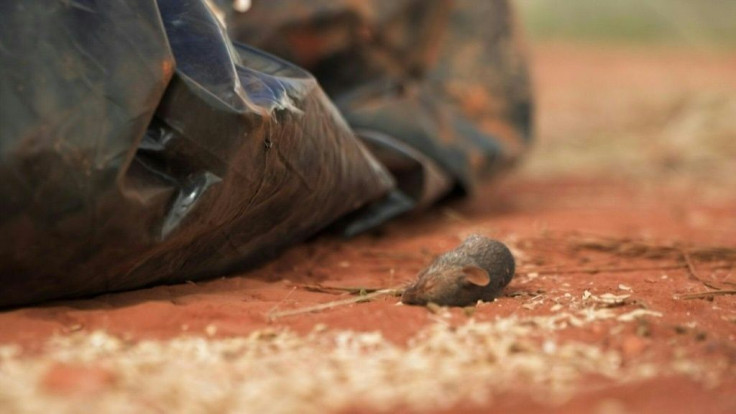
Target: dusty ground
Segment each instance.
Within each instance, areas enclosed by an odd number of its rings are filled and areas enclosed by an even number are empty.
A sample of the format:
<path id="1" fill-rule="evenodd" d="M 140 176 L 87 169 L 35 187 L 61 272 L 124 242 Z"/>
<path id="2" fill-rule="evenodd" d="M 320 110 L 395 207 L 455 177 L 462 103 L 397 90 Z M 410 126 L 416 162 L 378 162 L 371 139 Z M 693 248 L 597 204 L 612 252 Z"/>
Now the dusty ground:
<path id="1" fill-rule="evenodd" d="M 275 262 L 245 275 L 202 283 L 168 286 L 0 312 L 0 412 L 90 411 L 143 412 L 365 412 L 402 410 L 504 412 L 735 412 L 736 403 L 736 296 L 727 293 L 736 289 L 736 119 L 736 55 L 664 50 L 657 52 L 547 45 L 534 50 L 539 97 L 539 143 L 521 170 L 489 186 L 474 199 L 447 203 L 424 213 L 400 219 L 371 234 L 347 241 L 326 235 L 292 249 Z M 452 248 L 470 233 L 482 233 L 507 242 L 517 257 L 517 275 L 501 298 L 469 309 L 432 309 L 397 305 L 398 299 L 391 296 L 289 317 L 284 311 L 355 297 L 334 287 L 388 288 L 405 284 L 437 254 Z"/>

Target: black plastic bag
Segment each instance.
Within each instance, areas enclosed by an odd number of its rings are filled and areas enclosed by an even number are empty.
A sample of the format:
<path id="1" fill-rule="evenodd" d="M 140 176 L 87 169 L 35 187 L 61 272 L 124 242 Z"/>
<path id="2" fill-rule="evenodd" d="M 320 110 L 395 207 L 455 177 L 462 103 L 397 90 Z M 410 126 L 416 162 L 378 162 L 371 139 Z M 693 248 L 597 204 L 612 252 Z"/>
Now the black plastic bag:
<path id="1" fill-rule="evenodd" d="M 514 164 L 529 145 L 532 135 L 532 96 L 526 60 L 512 9 L 507 0 L 379 0 L 358 2 L 351 0 L 276 0 L 256 1 L 246 13 L 229 12 L 229 29 L 235 39 L 278 55 L 311 71 L 323 86 L 357 134 L 368 141 L 373 149 L 378 145 L 391 154 L 392 161 L 387 162 L 377 153 L 383 164 L 403 166 L 398 178 L 400 188 L 413 188 L 411 197 L 418 206 L 427 205 L 452 191 L 462 194 L 472 193 L 481 182 Z M 414 173 L 407 176 L 412 183 L 401 184 L 408 164 L 415 164 Z M 397 152 L 404 152 L 405 163 L 396 163 Z M 228 10 L 231 2 L 222 0 L 222 10 Z M 416 185 L 417 175 L 424 176 L 423 185 Z M 400 148 L 414 148 L 412 155 Z M 438 180 L 438 172 L 446 175 Z"/>
<path id="2" fill-rule="evenodd" d="M 160 12 L 152 0 L 98 2 L 2 2 L 0 101 L 2 106 L 0 188 L 4 200 L 0 228 L 5 236 L 0 247 L 0 305 L 16 305 L 49 299 L 128 289 L 153 283 L 181 281 L 222 274 L 269 258 L 283 247 L 307 237 L 340 216 L 388 192 L 393 181 L 360 144 L 309 73 L 276 58 L 247 47 L 233 45 L 209 9 L 200 0 L 159 2 Z M 176 66 L 175 73 L 164 95 L 164 88 Z"/>

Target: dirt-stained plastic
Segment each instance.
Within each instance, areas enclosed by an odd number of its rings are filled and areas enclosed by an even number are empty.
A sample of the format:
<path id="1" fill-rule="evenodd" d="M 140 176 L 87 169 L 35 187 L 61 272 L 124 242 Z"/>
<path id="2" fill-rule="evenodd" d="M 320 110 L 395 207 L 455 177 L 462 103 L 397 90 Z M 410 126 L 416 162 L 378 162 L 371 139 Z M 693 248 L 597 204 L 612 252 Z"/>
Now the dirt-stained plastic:
<path id="1" fill-rule="evenodd" d="M 312 234 L 340 216 L 388 193 L 393 180 L 359 142 L 311 75 L 296 66 L 246 46 L 232 44 L 210 10 L 200 0 L 132 1 L 102 2 L 3 2 L 0 8 L 3 17 L 0 77 L 2 103 L 0 189 L 4 200 L 0 220 L 3 237 L 0 248 L 0 305 L 15 305 L 51 299 L 127 289 L 163 282 L 176 282 L 223 274 L 270 258 L 282 248 Z"/>
<path id="2" fill-rule="evenodd" d="M 231 13 L 230 30 L 234 38 L 285 58 L 311 71 L 320 82 L 352 127 L 361 137 L 381 135 L 384 149 L 390 140 L 417 150 L 423 157 L 412 157 L 430 176 L 440 169 L 451 183 L 449 190 L 446 181 L 428 180 L 436 184 L 426 187 L 417 200 L 437 200 L 452 190 L 465 194 L 474 192 L 480 182 L 513 165 L 528 146 L 532 136 L 532 95 L 523 44 L 511 6 L 507 0 L 385 0 L 365 1 L 343 0 L 271 0 L 253 2 L 247 13 Z"/>

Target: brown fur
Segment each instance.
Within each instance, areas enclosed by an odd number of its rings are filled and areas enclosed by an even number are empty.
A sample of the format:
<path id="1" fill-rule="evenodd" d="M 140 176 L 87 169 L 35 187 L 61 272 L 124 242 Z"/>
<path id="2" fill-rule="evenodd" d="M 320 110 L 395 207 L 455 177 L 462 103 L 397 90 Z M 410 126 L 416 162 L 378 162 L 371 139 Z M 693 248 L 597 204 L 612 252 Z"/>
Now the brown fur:
<path id="1" fill-rule="evenodd" d="M 479 300 L 490 301 L 511 281 L 515 270 L 514 258 L 508 248 L 502 243 L 480 235 L 471 235 L 458 247 L 437 257 L 426 269 L 419 273 L 417 281 L 406 288 L 402 296 L 402 302 L 411 305 L 425 305 L 430 302 L 444 306 L 466 306 L 474 304 Z"/>

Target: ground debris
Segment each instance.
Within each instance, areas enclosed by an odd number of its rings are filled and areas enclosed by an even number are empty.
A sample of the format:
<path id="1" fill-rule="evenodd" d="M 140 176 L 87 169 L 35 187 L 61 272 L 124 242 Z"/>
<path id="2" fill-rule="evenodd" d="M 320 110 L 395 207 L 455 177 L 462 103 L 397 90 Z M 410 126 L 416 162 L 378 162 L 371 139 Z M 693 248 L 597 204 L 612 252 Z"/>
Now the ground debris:
<path id="1" fill-rule="evenodd" d="M 727 365 L 701 365 L 682 355 L 668 364 L 641 362 L 632 366 L 622 364 L 622 356 L 617 351 L 574 340 L 559 341 L 553 333 L 558 330 L 589 325 L 600 320 L 613 318 L 625 322 L 659 314 L 645 309 L 617 315 L 612 309 L 586 309 L 575 313 L 565 312 L 553 316 L 509 317 L 481 323 L 472 319 L 458 326 L 441 323 L 432 324 L 401 347 L 387 340 L 380 333 L 330 330 L 324 325 L 303 336 L 281 328 L 256 331 L 245 337 L 228 338 L 180 337 L 164 341 L 144 341 L 130 343 L 102 332 L 78 332 L 50 339 L 41 355 L 27 358 L 10 346 L 0 347 L 0 407 L 7 411 L 75 413 L 82 409 L 98 412 L 148 412 L 165 411 L 309 413 L 344 411 L 356 406 L 378 412 L 390 412 L 401 406 L 417 410 L 449 409 L 460 401 L 487 404 L 496 396 L 511 390 L 525 390 L 531 397 L 545 403 L 563 401 L 584 387 L 583 379 L 591 375 L 616 383 L 639 381 L 659 375 L 681 374 L 697 380 L 705 377 L 717 382 Z M 115 380 L 104 382 L 94 389 L 95 398 L 83 400 L 48 394 L 40 382 L 48 372 L 60 363 L 83 371 L 101 370 Z"/>
<path id="2" fill-rule="evenodd" d="M 624 294 L 618 295 L 611 293 L 604 293 L 597 295 L 593 294 L 589 291 L 585 290 L 582 295 L 582 300 L 583 304 L 592 304 L 596 307 L 603 307 L 608 308 L 619 307 L 629 305 L 636 305 L 642 307 L 646 306 L 640 301 L 631 297 L 631 294 Z"/>
<path id="3" fill-rule="evenodd" d="M 312 305 L 294 309 L 279 311 L 275 309 L 268 313 L 267 317 L 270 322 L 280 318 L 308 313 L 317 312 L 342 306 L 371 301 L 379 297 L 386 296 L 399 296 L 403 292 L 403 288 L 378 289 L 367 294 L 364 288 L 357 292 L 353 292 L 356 296 L 350 298 Z"/>
<path id="4" fill-rule="evenodd" d="M 687 256 L 700 261 L 711 262 L 721 261 L 736 262 L 736 248 L 717 246 L 694 246 L 679 242 L 659 242 L 629 238 L 611 237 L 596 235 L 573 234 L 565 237 L 568 247 L 573 250 L 584 250 L 584 249 L 601 251 L 623 257 L 635 257 L 649 259 L 666 259 L 679 260 L 683 259 L 683 251 L 687 252 Z"/>
<path id="5" fill-rule="evenodd" d="M 674 297 L 677 299 L 681 299 L 685 300 L 692 299 L 703 299 L 712 298 L 715 296 L 736 295 L 736 290 L 715 290 L 711 291 L 707 291 L 688 294 L 678 295 Z"/>

